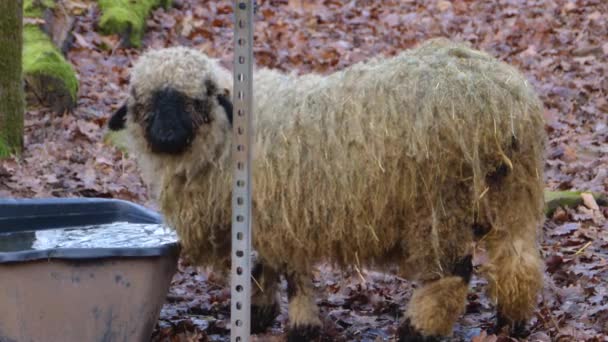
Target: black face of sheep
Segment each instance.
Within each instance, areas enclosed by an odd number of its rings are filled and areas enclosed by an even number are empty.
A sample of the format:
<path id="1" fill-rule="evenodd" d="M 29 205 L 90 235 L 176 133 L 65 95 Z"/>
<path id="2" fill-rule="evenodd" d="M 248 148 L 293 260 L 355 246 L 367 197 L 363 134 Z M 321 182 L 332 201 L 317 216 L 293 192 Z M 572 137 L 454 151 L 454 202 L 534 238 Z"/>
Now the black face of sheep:
<path id="1" fill-rule="evenodd" d="M 175 154 L 184 151 L 190 144 L 193 138 L 195 125 L 200 122 L 209 123 L 209 114 L 206 110 L 204 101 L 188 99 L 186 95 L 172 88 L 158 89 L 152 96 L 149 109 L 138 105 L 133 106 L 133 114 L 135 119 L 142 124 L 145 132 L 145 137 L 151 150 L 156 153 L 164 153 Z M 111 118 L 109 124 L 110 129 L 117 130 L 124 128 L 129 110 L 125 104 Z"/>
<path id="2" fill-rule="evenodd" d="M 167 161 L 158 158 L 166 158 L 172 161 L 171 167 L 184 173 L 184 164 L 199 167 L 206 163 L 215 165 L 229 155 L 223 152 L 230 143 L 230 132 L 232 128 L 232 106 L 230 95 L 233 82 L 232 74 L 219 66 L 219 61 L 208 57 L 192 49 L 180 46 L 163 49 L 152 49 L 141 55 L 132 68 L 127 98 L 121 107 L 113 113 L 108 123 L 108 128 L 113 131 L 125 130 L 128 149 L 139 157 L 141 162 L 153 168 L 168 166 Z M 149 182 L 154 183 L 156 177 L 150 177 Z"/>
<path id="3" fill-rule="evenodd" d="M 133 112 L 136 120 L 140 122 L 145 130 L 145 137 L 152 152 L 157 153 L 178 154 L 186 150 L 191 144 L 195 136 L 197 127 L 211 123 L 212 99 L 215 97 L 219 105 L 223 108 L 229 122 L 232 123 L 232 104 L 227 94 L 217 94 L 217 87 L 208 80 L 205 85 L 207 90 L 206 99 L 194 99 L 181 92 L 170 87 L 159 89 L 152 96 L 150 110 L 141 110 L 147 106 L 135 104 Z M 129 111 L 126 103 L 114 113 L 109 121 L 109 129 L 117 131 L 125 128 L 127 115 Z"/>
<path id="4" fill-rule="evenodd" d="M 193 118 L 199 113 L 187 111 L 186 103 L 190 102 L 185 95 L 171 88 L 158 90 L 153 96 L 152 105 L 153 110 L 144 117 L 145 124 L 146 138 L 153 152 L 162 153 L 179 153 L 186 149 L 191 143 L 194 133 L 194 129 Z M 203 110 L 202 119 L 205 123 L 209 121 L 208 113 L 205 113 L 205 108 L 200 108 Z M 199 101 L 192 107 L 200 107 L 205 105 Z M 197 108 L 192 108 L 196 111 Z"/>

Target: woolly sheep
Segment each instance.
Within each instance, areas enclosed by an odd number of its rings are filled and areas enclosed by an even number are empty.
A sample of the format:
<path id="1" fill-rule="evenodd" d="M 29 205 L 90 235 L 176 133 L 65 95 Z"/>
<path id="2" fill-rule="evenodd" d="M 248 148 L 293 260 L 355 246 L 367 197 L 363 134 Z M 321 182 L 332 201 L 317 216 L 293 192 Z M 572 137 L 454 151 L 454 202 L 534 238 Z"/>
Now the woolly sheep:
<path id="1" fill-rule="evenodd" d="M 536 297 L 542 285 L 542 264 L 537 244 L 537 229 L 542 222 L 543 152 L 545 142 L 541 103 L 530 85 L 516 69 L 466 45 L 435 38 L 396 56 L 370 59 L 328 75 L 296 75 L 263 68 L 254 71 L 253 222 L 253 245 L 259 257 L 253 275 L 261 287 L 253 285 L 252 330 L 259 333 L 272 323 L 278 312 L 277 290 L 280 274 L 288 279 L 289 341 L 312 340 L 320 334 L 321 323 L 313 292 L 310 269 L 318 262 L 326 261 L 341 267 L 351 266 L 384 268 L 395 264 L 403 277 L 420 282 L 412 297 L 398 332 L 400 341 L 430 340 L 451 334 L 453 325 L 464 311 L 475 243 L 485 245 L 490 258 L 482 270 L 489 283 L 488 292 L 497 305 L 497 329 L 504 327 L 519 334 L 535 309 Z M 144 53 L 133 68 L 128 100 L 110 119 L 110 129 L 127 129 L 132 152 L 137 158 L 144 178 L 153 190 L 168 224 L 176 228 L 186 253 L 195 263 L 227 269 L 230 262 L 231 190 L 233 185 L 231 73 L 214 60 L 194 50 L 179 46 Z"/>

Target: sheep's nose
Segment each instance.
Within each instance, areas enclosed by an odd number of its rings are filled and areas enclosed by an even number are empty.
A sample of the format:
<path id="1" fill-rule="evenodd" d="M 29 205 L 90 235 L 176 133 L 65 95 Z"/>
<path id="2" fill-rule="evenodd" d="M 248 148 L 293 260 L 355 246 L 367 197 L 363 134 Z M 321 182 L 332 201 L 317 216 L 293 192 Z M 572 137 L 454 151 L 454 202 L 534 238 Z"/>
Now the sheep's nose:
<path id="1" fill-rule="evenodd" d="M 151 147 L 154 152 L 165 153 L 179 153 L 186 149 L 189 145 L 193 138 L 194 130 L 191 119 L 189 114 L 182 111 L 169 114 L 157 112 L 152 118 L 148 126 L 148 140 Z"/>
<path id="2" fill-rule="evenodd" d="M 171 88 L 167 88 L 158 91 L 155 95 L 153 101 L 152 111 L 149 116 L 149 120 L 147 124 L 147 138 L 151 148 L 154 152 L 163 153 L 180 153 L 188 147 L 195 134 L 191 115 L 186 109 L 186 95 Z"/>
<path id="3" fill-rule="evenodd" d="M 164 132 L 164 136 L 160 137 L 162 138 L 164 142 L 170 142 L 176 139 L 177 135 L 173 129 L 169 129 Z"/>

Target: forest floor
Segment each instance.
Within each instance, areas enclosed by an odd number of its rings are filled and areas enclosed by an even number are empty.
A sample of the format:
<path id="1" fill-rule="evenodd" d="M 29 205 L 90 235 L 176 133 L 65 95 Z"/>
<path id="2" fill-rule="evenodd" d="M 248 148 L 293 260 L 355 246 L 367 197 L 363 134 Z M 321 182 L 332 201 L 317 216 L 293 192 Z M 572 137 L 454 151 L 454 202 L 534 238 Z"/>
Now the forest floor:
<path id="1" fill-rule="evenodd" d="M 255 57 L 259 65 L 302 73 L 311 72 L 328 73 L 376 55 L 391 55 L 431 37 L 443 36 L 466 41 L 519 68 L 538 91 L 545 105 L 546 128 L 549 138 L 545 167 L 547 188 L 557 190 L 586 190 L 606 193 L 608 188 L 608 3 L 604 0 L 509 0 L 483 1 L 461 0 L 311 1 L 261 0 L 256 19 Z M 0 197 L 104 197 L 130 200 L 156 209 L 156 205 L 149 199 L 135 163 L 119 150 L 103 142 L 107 119 L 126 97 L 129 68 L 145 49 L 181 45 L 195 47 L 221 60 L 230 68 L 232 57 L 232 10 L 230 1 L 175 0 L 174 8 L 156 10 L 149 20 L 143 48 L 120 48 L 118 36 L 102 36 L 94 31 L 100 11 L 87 0 L 71 0 L 69 5 L 81 8 L 74 33 L 76 40 L 67 55 L 78 71 L 80 82 L 78 106 L 72 114 L 54 115 L 44 108 L 29 108 L 26 117 L 25 151 L 21 157 L 0 161 Z M 608 341 L 608 209 L 588 200 L 583 206 L 556 210 L 543 226 L 542 253 L 546 262 L 545 285 L 537 310 L 529 325 L 529 341 Z M 361 274 L 338 271 L 320 264 L 314 278 L 327 341 L 392 341 L 400 316 L 411 294 L 412 284 L 394 275 L 363 270 Z M 194 268 L 181 261 L 153 337 L 153 341 L 228 341 L 229 290 L 211 272 Z M 454 341 L 506 341 L 510 338 L 486 335 L 494 320 L 493 306 L 484 294 L 485 281 L 474 276 L 468 298 L 467 311 L 455 327 Z M 256 338 L 261 341 L 282 341 L 287 320 L 285 297 L 283 292 L 283 311 L 268 334 Z"/>

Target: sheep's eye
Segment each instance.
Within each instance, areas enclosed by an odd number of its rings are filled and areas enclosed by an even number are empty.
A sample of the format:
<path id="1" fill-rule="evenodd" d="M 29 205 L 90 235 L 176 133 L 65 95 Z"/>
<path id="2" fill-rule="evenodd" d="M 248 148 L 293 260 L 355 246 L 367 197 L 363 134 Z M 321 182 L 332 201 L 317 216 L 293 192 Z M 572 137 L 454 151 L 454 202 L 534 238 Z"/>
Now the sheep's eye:
<path id="1" fill-rule="evenodd" d="M 205 101 L 196 99 L 198 100 L 194 100 L 193 105 L 195 111 L 199 113 L 201 113 L 205 111 L 206 109 L 206 105 Z"/>

